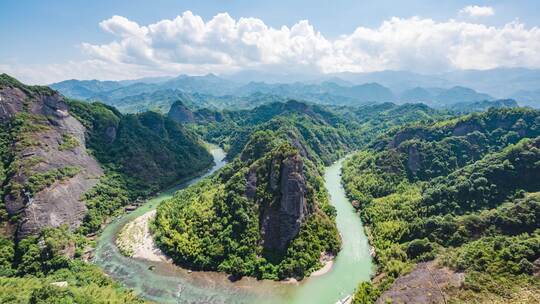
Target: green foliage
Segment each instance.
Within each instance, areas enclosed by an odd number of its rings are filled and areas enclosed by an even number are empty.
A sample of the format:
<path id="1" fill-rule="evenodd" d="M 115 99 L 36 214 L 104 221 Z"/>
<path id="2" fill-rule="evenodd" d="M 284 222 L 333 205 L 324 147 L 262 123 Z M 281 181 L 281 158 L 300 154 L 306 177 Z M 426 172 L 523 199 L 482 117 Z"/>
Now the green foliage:
<path id="1" fill-rule="evenodd" d="M 531 275 L 492 275 L 481 272 L 471 271 L 466 274 L 463 289 L 453 296 L 450 303 L 535 303 L 538 294 L 540 290 L 540 280 Z"/>
<path id="2" fill-rule="evenodd" d="M 50 186 L 56 182 L 60 182 L 68 179 L 73 177 L 79 173 L 81 169 L 80 167 L 72 166 L 61 167 L 63 168 L 52 169 L 42 173 L 36 173 L 32 175 L 28 178 L 27 182 L 24 187 L 25 191 L 33 195 Z"/>
<path id="3" fill-rule="evenodd" d="M 193 113 L 196 123 L 189 126 L 210 141 L 220 144 L 228 150 L 228 158 L 234 160 L 214 176 L 178 194 L 175 198 L 164 203 L 159 207 L 155 223 L 156 238 L 160 246 L 179 264 L 196 269 L 219 270 L 238 276 L 247 275 L 270 279 L 293 277 L 301 278 L 320 266 L 319 259 L 321 252 L 337 253 L 339 249 L 339 240 L 334 222 L 336 211 L 329 203 L 321 176 L 323 164 L 329 164 L 351 150 L 367 143 L 376 135 L 399 123 L 429 118 L 436 113 L 427 107 L 418 105 L 397 106 L 392 104 L 381 106 L 366 106 L 359 110 L 348 108 L 326 108 L 294 101 L 284 103 L 271 103 L 251 110 L 214 112 L 209 110 L 200 110 Z M 260 219 L 262 212 L 279 200 L 281 195 L 274 187 L 283 160 L 294 155 L 302 156 L 308 189 L 307 202 L 310 215 L 304 222 L 297 237 L 291 241 L 284 252 L 270 252 L 263 250 Z M 255 190 L 247 190 L 248 178 L 255 175 L 257 181 Z M 394 264 L 391 269 L 405 269 L 409 264 Z M 256 192 L 248 196 L 247 191 Z"/>
<path id="4" fill-rule="evenodd" d="M 14 258 L 14 264 L 17 267 L 16 271 L 19 276 L 30 275 L 41 277 L 59 269 L 68 267 L 71 262 L 71 258 L 77 254 L 77 245 L 82 246 L 86 243 L 84 238 L 69 231 L 68 227 L 62 226 L 58 228 L 46 228 L 41 231 L 39 235 L 27 237 L 19 241 L 16 247 Z"/>
<path id="5" fill-rule="evenodd" d="M 484 237 L 466 244 L 460 247 L 450 251 L 445 259 L 445 264 L 462 271 L 466 270 L 492 274 L 497 275 L 511 274 L 516 275 L 524 274 L 533 275 L 533 262 L 540 257 L 540 230 L 537 230 L 531 234 L 526 233 L 515 236 L 505 236 L 501 235 Z"/>
<path id="6" fill-rule="evenodd" d="M 407 256 L 412 259 L 421 260 L 430 260 L 434 258 L 434 251 L 436 246 L 432 243 L 426 238 L 421 239 L 416 239 L 408 243 L 406 249 Z"/>
<path id="7" fill-rule="evenodd" d="M 492 109 L 486 112 L 420 126 L 413 125 L 392 130 L 371 144 L 370 148 L 359 152 L 345 162 L 343 170 L 343 179 L 348 196 L 356 200 L 372 244 L 376 249 L 379 271 L 387 274 L 386 279 L 378 283 L 377 290 L 384 291 L 395 278 L 409 271 L 414 262 L 439 258 L 454 269 L 465 271 L 470 282 L 465 288 L 473 288 L 478 292 L 488 292 L 486 276 L 494 278 L 530 275 L 533 268 L 531 263 L 540 256 L 536 230 L 540 228 L 540 198 L 536 192 L 540 190 L 540 136 L 540 112 L 528 109 Z M 364 298 L 365 286 L 356 293 L 358 298 Z M 516 284 L 525 282 L 516 278 Z"/>
<path id="8" fill-rule="evenodd" d="M 60 151 L 71 150 L 79 146 L 80 144 L 78 140 L 74 137 L 72 135 L 66 134 L 62 134 L 62 141 L 59 145 L 59 149 Z"/>
<path id="9" fill-rule="evenodd" d="M 95 284 L 97 283 L 81 284 L 70 281 L 68 287 L 56 287 L 50 283 L 56 282 L 51 278 L 35 278 L 31 277 L 17 278 L 10 278 L 0 277 L 0 303 L 7 303 L 81 303 L 103 304 L 108 303 L 146 303 L 131 292 L 123 290 L 122 288 L 111 282 L 107 284 Z"/>
<path id="10" fill-rule="evenodd" d="M 157 113 L 147 112 L 138 114 L 123 115 L 114 108 L 100 103 L 88 103 L 76 101 L 69 101 L 70 111 L 87 129 L 86 146 L 106 169 L 106 174 L 95 187 L 88 191 L 83 197 L 88 209 L 80 231 L 86 234 L 98 231 L 108 218 L 116 213 L 131 201 L 145 197 L 165 187 L 196 175 L 211 165 L 212 159 L 210 155 L 193 134 L 171 120 Z M 69 149 L 79 142 L 66 134 L 60 147 Z"/>
<path id="11" fill-rule="evenodd" d="M 302 278 L 320 266 L 319 259 L 321 252 L 337 253 L 340 243 L 336 227 L 331 215 L 335 215 L 335 211 L 329 207 L 328 199 L 320 176 L 315 166 L 307 160 L 304 172 L 309 186 L 307 198 L 308 209 L 315 210 L 305 221 L 301 227 L 300 232 L 283 252 L 263 250 L 259 219 L 264 209 L 272 208 L 272 204 L 279 204 L 281 193 L 278 187 L 270 185 L 275 182 L 279 186 L 280 169 L 286 159 L 298 156 L 298 151 L 271 131 L 254 133 L 240 157 L 225 167 L 216 174 L 185 190 L 178 192 L 173 199 L 164 202 L 158 208 L 155 223 L 156 242 L 178 263 L 194 269 L 223 271 L 236 276 L 250 275 L 262 279 L 282 279 L 288 277 Z M 248 176 L 255 174 L 257 181 L 253 196 L 247 196 Z M 328 210 L 329 215 L 321 210 Z"/>
<path id="12" fill-rule="evenodd" d="M 345 121 L 340 120 L 336 115 L 318 106 L 310 105 L 295 101 L 290 101 L 286 103 L 274 103 L 261 106 L 252 110 L 232 111 L 223 111 L 218 114 L 219 120 L 208 120 L 199 112 L 204 112 L 204 109 L 193 114 L 199 118 L 199 124 L 193 127 L 207 140 L 228 148 L 228 157 L 231 159 L 240 154 L 246 145 L 252 134 L 259 131 L 272 131 L 274 135 L 302 147 L 302 153 L 315 161 L 321 161 L 328 164 L 342 156 L 353 147 L 353 141 L 350 133 L 345 126 Z"/>
<path id="13" fill-rule="evenodd" d="M 380 295 L 380 292 L 376 287 L 375 288 L 371 282 L 361 282 L 356 289 L 352 304 L 369 304 L 373 303 L 377 300 Z"/>
<path id="14" fill-rule="evenodd" d="M 7 119 L 0 124 L 0 194 L 2 198 L 0 205 L 0 225 L 8 220 L 8 215 L 4 205 L 4 196 L 9 194 L 14 197 L 18 197 L 23 194 L 24 186 L 12 179 L 13 176 L 20 171 L 26 175 L 31 175 L 33 167 L 42 161 L 42 159 L 34 156 L 26 157 L 22 157 L 20 153 L 28 148 L 40 145 L 40 143 L 36 138 L 37 134 L 49 129 L 46 117 L 25 112 L 19 112 L 12 119 Z"/>
<path id="15" fill-rule="evenodd" d="M 39 235 L 27 237 L 21 240 L 15 245 L 11 240 L 0 238 L 0 303 L 143 303 L 137 297 L 130 292 L 125 291 L 102 272 L 97 266 L 84 262 L 78 258 L 87 244 L 87 239 L 78 234 L 73 234 L 67 227 L 63 226 L 58 228 L 46 228 Z M 51 283 L 66 281 L 69 287 L 60 287 L 52 286 Z"/>
<path id="16" fill-rule="evenodd" d="M 121 207 L 128 205 L 133 198 L 133 195 L 129 192 L 128 184 L 122 175 L 109 171 L 100 180 L 98 184 L 84 194 L 83 198 L 86 204 L 88 210 L 83 220 L 83 224 L 80 228 L 80 232 L 87 234 L 98 231 L 108 218 L 120 211 Z"/>
<path id="17" fill-rule="evenodd" d="M 334 222 L 326 216 L 317 214 L 311 216 L 302 227 L 299 235 L 293 240 L 288 249 L 285 257 L 278 267 L 278 277 L 282 279 L 290 277 L 302 278 L 307 274 L 315 270 L 321 266 L 318 260 L 320 256 L 321 252 L 326 252 L 336 255 L 340 248 L 341 242 L 337 236 L 338 232 Z"/>
<path id="18" fill-rule="evenodd" d="M 113 108 L 100 103 L 87 103 L 75 101 L 70 101 L 70 112 L 75 116 L 86 126 L 88 131 L 87 146 L 102 164 L 123 175 L 131 191 L 146 195 L 187 178 L 192 177 L 210 166 L 212 159 L 207 151 L 192 133 L 173 121 L 155 112 L 149 112 L 123 115 Z"/>
<path id="19" fill-rule="evenodd" d="M 13 263 L 14 256 L 15 250 L 13 241 L 0 235 L 0 277 L 5 276 L 10 276 L 14 274 L 14 271 L 12 267 Z"/>
<path id="20" fill-rule="evenodd" d="M 214 142 L 227 149 L 229 159 L 233 158 L 241 153 L 253 133 L 259 131 L 270 130 L 303 149 L 302 155 L 309 157 L 313 161 L 328 165 L 343 156 L 350 151 L 366 144 L 383 132 L 398 124 L 427 119 L 437 115 L 435 111 L 423 105 L 407 105 L 399 106 L 392 104 L 365 106 L 357 108 L 341 107 L 324 107 L 291 100 L 285 103 L 274 103 L 266 104 L 250 110 L 211 112 L 205 108 L 194 112 L 197 124 L 191 126 L 208 141 Z"/>
<path id="21" fill-rule="evenodd" d="M 9 172 L 9 168 L 13 158 L 13 152 L 11 148 L 12 135 L 10 129 L 8 125 L 1 125 L 0 128 L 0 184 L 4 185 L 7 183 Z M 1 186 L 0 189 L 0 197 L 3 197 L 0 201 L 0 223 L 4 222 L 8 219 L 8 215 L 5 209 L 4 202 L 3 198 L 5 194 L 5 186 Z"/>
<path id="22" fill-rule="evenodd" d="M 30 304 L 44 304 L 49 303 L 68 304 L 77 303 L 74 298 L 74 294 L 70 291 L 66 289 L 49 285 L 46 285 L 38 289 L 34 289 L 31 294 L 29 301 Z"/>
<path id="23" fill-rule="evenodd" d="M 540 170 L 540 137 L 533 140 L 524 140 L 518 144 L 509 147 L 498 153 L 493 153 L 479 161 L 454 172 L 446 177 L 442 177 L 435 179 L 425 186 L 423 201 L 428 214 L 445 214 L 449 213 L 460 214 L 467 212 L 496 207 L 517 190 L 522 189 L 526 191 L 535 191 L 540 189 L 540 181 L 537 177 Z"/>
<path id="24" fill-rule="evenodd" d="M 46 86 L 28 86 L 23 84 L 16 79 L 4 73 L 0 74 L 0 89 L 8 87 L 17 88 L 21 90 L 27 94 L 31 96 L 36 95 L 54 95 L 55 91 Z"/>
<path id="25" fill-rule="evenodd" d="M 87 241 L 82 235 L 97 231 L 106 220 L 130 201 L 168 185 L 199 173 L 211 164 L 211 157 L 194 135 L 177 124 L 156 113 L 146 113 L 124 116 L 114 109 L 100 104 L 87 104 L 73 101 L 69 112 L 77 117 L 87 128 L 87 146 L 105 168 L 106 174 L 99 183 L 82 197 L 86 202 L 88 211 L 77 234 L 70 232 L 66 227 L 45 229 L 37 235 L 18 240 L 16 244 L 8 238 L 0 237 L 0 302 L 29 303 L 140 303 L 135 296 L 120 289 L 96 267 L 78 260 Z M 48 88 L 26 86 L 3 74 L 0 78 L 0 87 L 16 87 L 27 94 L 23 110 L 15 115 L 13 119 L 4 121 L 0 129 L 0 166 L 1 198 L 8 194 L 15 198 L 21 195 L 33 195 L 54 184 L 75 176 L 82 168 L 69 166 L 61 167 L 38 173 L 33 169 L 42 159 L 26 154 L 28 148 L 41 145 L 38 133 L 49 130 L 47 117 L 28 113 L 29 100 L 38 95 L 51 95 L 56 93 Z M 58 150 L 63 151 L 76 148 L 80 143 L 74 136 L 64 133 L 58 144 Z M 5 229 L 4 225 L 8 219 L 3 200 L 0 210 L 0 228 Z M 23 185 L 15 181 L 12 177 L 21 173 L 29 177 Z M 69 288 L 60 288 L 49 285 L 55 281 L 69 281 Z M 25 277 L 5 279 L 9 276 Z"/>

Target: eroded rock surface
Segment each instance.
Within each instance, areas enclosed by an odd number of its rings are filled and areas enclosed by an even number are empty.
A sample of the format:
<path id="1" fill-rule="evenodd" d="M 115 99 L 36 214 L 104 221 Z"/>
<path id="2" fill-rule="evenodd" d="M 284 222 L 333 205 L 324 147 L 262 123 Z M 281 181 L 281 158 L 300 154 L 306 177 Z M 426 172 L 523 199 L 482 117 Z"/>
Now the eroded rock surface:
<path id="1" fill-rule="evenodd" d="M 408 153 L 407 162 L 407 166 L 410 171 L 414 174 L 421 168 L 420 162 L 421 164 L 420 154 L 417 147 L 413 145 L 412 145 L 408 147 L 407 155 Z"/>
<path id="2" fill-rule="evenodd" d="M 13 143 L 13 157 L 17 162 L 13 174 L 8 177 L 13 185 L 21 185 L 22 189 L 18 191 L 14 190 L 6 194 L 4 199 L 8 213 L 12 216 L 20 215 L 16 234 L 19 238 L 27 235 L 36 233 L 41 229 L 48 226 L 54 227 L 66 224 L 73 228 L 79 226 L 87 210 L 84 203 L 81 199 L 82 195 L 96 184 L 103 172 L 97 161 L 87 153 L 85 145 L 85 127 L 69 113 L 69 108 L 62 96 L 51 90 L 42 92 L 29 92 L 17 87 L 6 86 L 0 88 L 0 122 L 6 123 L 21 113 L 29 114 L 40 120 L 40 128 L 25 135 L 32 144 Z M 45 173 L 55 169 L 61 169 L 67 167 L 77 168 L 78 172 L 70 178 L 55 182 L 36 193 L 29 193 L 23 189 L 30 177 L 36 174 Z M 64 145 L 67 138 L 71 141 L 71 145 Z"/>
<path id="3" fill-rule="evenodd" d="M 288 157 L 282 161 L 281 166 L 273 165 L 272 168 L 280 168 L 279 172 L 271 172 L 270 181 L 270 186 L 273 191 L 279 191 L 281 197 L 279 202 L 266 207 L 262 210 L 261 233 L 263 240 L 263 245 L 265 249 L 279 251 L 283 251 L 291 240 L 296 237 L 307 214 L 307 199 L 306 201 L 307 187 L 303 172 L 303 163 L 300 155 L 293 155 Z"/>
<path id="4" fill-rule="evenodd" d="M 464 274 L 455 272 L 447 268 L 438 267 L 435 261 L 419 263 L 409 274 L 399 277 L 394 283 L 390 289 L 383 293 L 383 295 L 377 300 L 377 304 L 391 303 L 400 304 L 410 303 L 421 304 L 445 303 L 448 298 L 446 290 L 453 288 L 458 288 L 462 285 L 464 278 Z"/>
<path id="5" fill-rule="evenodd" d="M 176 101 L 171 107 L 168 113 L 169 118 L 181 123 L 191 123 L 195 122 L 194 116 L 192 111 L 188 108 L 180 101 Z"/>

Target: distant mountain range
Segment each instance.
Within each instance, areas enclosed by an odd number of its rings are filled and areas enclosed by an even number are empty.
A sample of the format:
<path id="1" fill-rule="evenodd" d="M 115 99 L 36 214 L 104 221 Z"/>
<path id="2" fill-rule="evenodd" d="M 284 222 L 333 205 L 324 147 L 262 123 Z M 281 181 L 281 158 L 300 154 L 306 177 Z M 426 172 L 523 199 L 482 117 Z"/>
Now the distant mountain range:
<path id="1" fill-rule="evenodd" d="M 455 113 L 460 114 L 464 114 L 474 112 L 478 112 L 485 111 L 491 108 L 508 108 L 519 107 L 516 101 L 512 99 L 502 99 L 500 100 L 495 100 L 489 101 L 489 100 L 473 102 L 462 102 L 453 104 L 447 107 L 447 109 Z"/>
<path id="2" fill-rule="evenodd" d="M 124 112 L 137 112 L 153 109 L 167 112 L 173 102 L 180 100 L 188 106 L 195 108 L 201 107 L 224 108 L 251 108 L 267 102 L 294 99 L 322 104 L 345 105 L 358 105 L 370 103 L 392 102 L 397 103 L 424 103 L 436 108 L 449 108 L 456 103 L 472 103 L 495 100 L 501 97 L 516 99 L 519 104 L 536 107 L 540 107 L 540 89 L 508 91 L 510 93 L 493 95 L 479 92 L 471 87 L 451 84 L 465 82 L 488 88 L 506 79 L 509 84 L 521 83 L 514 88 L 532 88 L 540 84 L 533 81 L 538 74 L 535 70 L 507 69 L 508 75 L 499 70 L 485 71 L 469 71 L 449 73 L 436 76 L 428 76 L 407 72 L 399 72 L 389 71 L 373 73 L 342 73 L 328 76 L 323 79 L 308 79 L 304 76 L 304 81 L 274 83 L 261 81 L 242 82 L 242 77 L 228 75 L 218 76 L 211 74 L 200 76 L 181 75 L 173 78 L 152 78 L 124 81 L 70 80 L 49 85 L 66 96 L 77 99 L 99 101 L 117 107 Z M 252 74 L 253 79 L 263 78 L 263 75 Z M 283 77 L 284 81 L 292 78 Z M 493 84 L 488 85 L 490 78 Z"/>
<path id="3" fill-rule="evenodd" d="M 517 100 L 519 100 L 520 104 L 525 106 L 538 107 L 540 106 L 540 89 L 536 89 L 538 90 L 530 90 L 532 91 L 525 90 L 521 90 L 513 94 L 511 97 Z"/>
<path id="4" fill-rule="evenodd" d="M 264 73 L 253 71 L 245 71 L 230 75 L 223 75 L 223 77 L 237 82 L 246 83 L 251 81 L 273 83 L 290 83 L 294 82 L 317 83 L 328 81 L 335 82 L 341 85 L 351 84 L 378 83 L 389 88 L 394 92 L 399 93 L 418 87 L 429 88 L 433 87 L 448 88 L 459 86 L 468 87 L 480 92 L 488 94 L 497 98 L 505 98 L 512 97 L 514 93 L 521 91 L 533 91 L 540 90 L 540 70 L 520 68 L 499 68 L 487 70 L 470 70 L 456 71 L 427 75 L 404 71 L 385 71 L 366 73 L 353 73 L 349 72 L 329 74 L 315 76 L 296 74 L 297 75 L 288 74 Z"/>
<path id="5" fill-rule="evenodd" d="M 488 94 L 479 93 L 472 89 L 459 86 L 448 89 L 434 88 L 424 88 L 418 87 L 405 91 L 399 96 L 399 100 L 406 103 L 415 102 L 421 102 L 436 107 L 446 107 L 458 103 L 468 103 L 493 100 L 494 98 Z"/>
<path id="6" fill-rule="evenodd" d="M 212 74 L 202 76 L 189 76 L 183 75 L 173 78 L 154 79 L 156 78 L 125 81 L 69 80 L 49 85 L 50 87 L 59 91 L 65 95 L 73 98 L 99 100 L 106 102 L 121 99 L 125 97 L 171 89 L 180 90 L 187 92 L 196 92 L 204 94 L 209 94 L 221 96 L 232 92 L 238 85 L 231 81 L 216 76 Z"/>

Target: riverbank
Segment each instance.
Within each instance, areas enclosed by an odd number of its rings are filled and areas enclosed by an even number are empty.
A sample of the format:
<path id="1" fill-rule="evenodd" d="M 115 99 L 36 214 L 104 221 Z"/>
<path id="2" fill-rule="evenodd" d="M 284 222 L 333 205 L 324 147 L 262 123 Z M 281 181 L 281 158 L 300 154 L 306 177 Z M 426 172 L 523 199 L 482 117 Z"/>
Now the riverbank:
<path id="1" fill-rule="evenodd" d="M 341 161 L 325 169 L 325 184 L 331 197 L 331 203 L 337 210 L 336 222 L 343 239 L 342 249 L 331 263 L 323 263 L 324 275 L 313 275 L 293 284 L 264 280 L 259 281 L 252 278 L 243 278 L 239 281 L 231 282 L 226 274 L 211 272 L 190 272 L 167 261 L 150 261 L 146 259 L 126 257 L 119 252 L 115 242 L 121 230 L 127 225 L 145 215 L 156 208 L 160 202 L 171 197 L 178 190 L 200 180 L 196 179 L 182 186 L 162 192 L 159 196 L 152 199 L 136 210 L 113 221 L 104 231 L 98 240 L 94 262 L 113 278 L 145 299 L 159 303 L 287 303 L 295 304 L 314 303 L 334 303 L 353 293 L 359 282 L 369 280 L 373 270 L 366 237 L 363 231 L 362 223 L 344 194 L 340 179 Z M 146 237 L 145 229 L 141 229 L 140 236 Z M 221 156 L 215 155 L 216 163 L 222 160 Z M 221 162 L 213 170 L 218 169 L 225 163 Z M 154 252 L 150 250 L 144 250 L 145 254 Z"/>
<path id="2" fill-rule="evenodd" d="M 327 261 L 327 262 L 323 264 L 323 267 L 311 273 L 310 277 L 314 277 L 321 276 L 325 274 L 326 274 L 332 270 L 333 262 L 334 261 Z"/>
<path id="3" fill-rule="evenodd" d="M 117 237 L 115 242 L 121 253 L 128 257 L 155 262 L 172 262 L 156 245 L 152 236 L 150 225 L 152 219 L 155 218 L 156 210 L 152 210 L 138 217 L 123 227 Z"/>
<path id="4" fill-rule="evenodd" d="M 334 263 L 335 256 L 329 253 L 322 253 L 320 258 L 320 262 L 323 266 L 321 268 L 315 271 L 310 274 L 310 277 L 315 277 L 324 275 L 331 271 Z"/>
<path id="5" fill-rule="evenodd" d="M 156 210 L 151 210 L 140 216 L 123 226 L 116 238 L 115 243 L 121 253 L 126 257 L 149 261 L 150 262 L 166 262 L 174 265 L 173 261 L 156 245 L 150 228 L 152 220 L 155 218 Z M 309 277 L 315 277 L 324 275 L 331 271 L 334 261 L 335 256 L 327 253 L 322 253 L 320 261 L 323 266 L 319 269 L 311 273 Z M 282 282 L 289 283 L 299 283 L 295 280 L 289 279 Z"/>

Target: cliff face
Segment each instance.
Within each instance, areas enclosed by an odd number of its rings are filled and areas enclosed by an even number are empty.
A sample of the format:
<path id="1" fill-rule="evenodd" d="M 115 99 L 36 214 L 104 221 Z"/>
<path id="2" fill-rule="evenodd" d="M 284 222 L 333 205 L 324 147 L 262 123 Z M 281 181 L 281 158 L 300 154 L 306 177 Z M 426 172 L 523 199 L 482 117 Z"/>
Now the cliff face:
<path id="1" fill-rule="evenodd" d="M 308 213 L 306 194 L 307 190 L 306 181 L 303 172 L 303 163 L 299 154 L 288 157 L 282 160 L 274 160 L 270 171 L 269 182 L 269 186 L 272 192 L 278 194 L 279 199 L 268 205 L 262 205 L 260 212 L 261 218 L 260 227 L 262 239 L 262 244 L 265 249 L 280 252 L 285 250 L 290 241 L 296 237 L 300 231 L 300 227 Z M 248 181 L 253 185 L 253 177 L 249 176 Z"/>
<path id="2" fill-rule="evenodd" d="M 287 133 L 278 135 L 271 131 L 259 131 L 253 133 L 241 153 L 227 165 L 210 177 L 178 193 L 170 200 L 163 202 L 158 208 L 155 222 L 157 243 L 180 265 L 199 270 L 216 270 L 238 276 L 248 275 L 263 279 L 303 278 L 320 263 L 321 252 L 338 253 L 340 241 L 334 219 L 335 213 L 330 205 L 318 166 L 308 158 L 303 157 L 299 149 L 291 143 Z M 179 246 L 175 244 L 189 244 L 189 246 Z"/>
<path id="3" fill-rule="evenodd" d="M 168 117 L 175 121 L 179 122 L 180 123 L 191 123 L 195 122 L 194 116 L 192 111 L 187 108 L 181 101 L 176 101 L 171 107 L 168 113 Z"/>
<path id="4" fill-rule="evenodd" d="M 103 172 L 96 160 L 87 153 L 85 146 L 85 127 L 70 114 L 68 106 L 60 95 L 53 91 L 43 88 L 39 90 L 32 87 L 1 83 L 0 88 L 0 122 L 4 128 L 3 132 L 9 132 L 10 141 L 4 149 L 10 156 L 3 159 L 7 173 L 2 185 L 4 194 L 3 200 L 8 214 L 12 217 L 18 216 L 16 234 L 18 238 L 38 232 L 41 228 L 66 224 L 73 228 L 80 224 L 86 212 L 85 202 L 81 201 L 81 196 L 96 184 Z"/>

